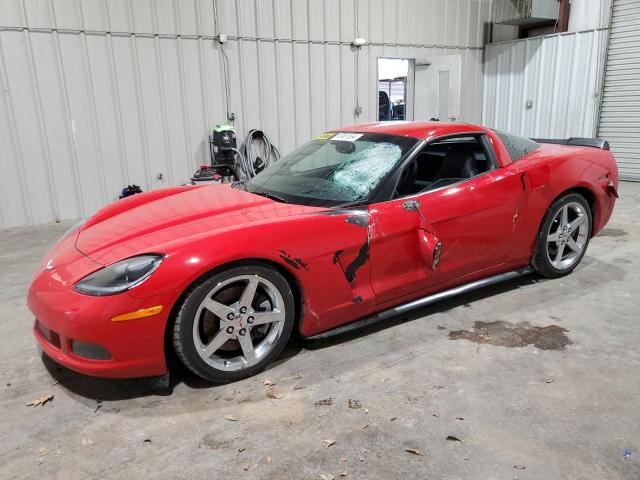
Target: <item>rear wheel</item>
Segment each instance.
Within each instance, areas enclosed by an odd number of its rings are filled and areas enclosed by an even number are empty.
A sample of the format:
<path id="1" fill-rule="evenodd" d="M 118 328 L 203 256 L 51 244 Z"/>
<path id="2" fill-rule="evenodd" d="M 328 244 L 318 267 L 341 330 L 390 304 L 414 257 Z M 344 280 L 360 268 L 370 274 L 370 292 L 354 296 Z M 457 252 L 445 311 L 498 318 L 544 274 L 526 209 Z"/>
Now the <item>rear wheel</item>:
<path id="1" fill-rule="evenodd" d="M 176 352 L 186 367 L 204 379 L 215 382 L 227 382 L 248 377 L 262 370 L 281 353 L 289 338 L 294 321 L 295 310 L 293 294 L 287 282 L 281 274 L 267 266 L 257 264 L 236 267 L 214 275 L 194 286 L 187 294 L 176 316 L 173 333 L 173 341 Z"/>
<path id="2" fill-rule="evenodd" d="M 539 274 L 551 278 L 557 278 L 571 273 L 580 262 L 586 251 L 592 231 L 592 216 L 590 208 L 586 200 L 580 194 L 572 193 L 564 196 L 555 201 L 549 208 L 544 218 L 537 240 L 532 265 Z"/>

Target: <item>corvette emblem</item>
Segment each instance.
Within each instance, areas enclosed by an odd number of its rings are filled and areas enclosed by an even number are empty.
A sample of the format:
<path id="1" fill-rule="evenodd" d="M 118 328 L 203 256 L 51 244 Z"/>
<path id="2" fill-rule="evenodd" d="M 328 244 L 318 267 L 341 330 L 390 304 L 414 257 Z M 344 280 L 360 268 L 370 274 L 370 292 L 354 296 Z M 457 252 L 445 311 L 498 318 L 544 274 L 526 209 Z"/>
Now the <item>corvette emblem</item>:
<path id="1" fill-rule="evenodd" d="M 53 260 L 49 260 L 46 265 L 46 270 L 50 270 L 54 269 L 55 266 Z"/>

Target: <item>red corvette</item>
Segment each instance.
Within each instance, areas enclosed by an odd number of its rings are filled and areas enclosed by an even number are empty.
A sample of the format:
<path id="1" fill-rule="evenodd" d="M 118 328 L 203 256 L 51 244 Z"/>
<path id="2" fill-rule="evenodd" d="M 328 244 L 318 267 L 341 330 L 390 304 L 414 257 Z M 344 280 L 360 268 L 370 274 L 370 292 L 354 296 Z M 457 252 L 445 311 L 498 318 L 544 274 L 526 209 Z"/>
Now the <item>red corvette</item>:
<path id="1" fill-rule="evenodd" d="M 616 164 L 605 140 L 581 139 L 534 141 L 467 124 L 395 122 L 351 126 L 322 134 L 248 181 L 218 186 L 185 186 L 151 191 L 112 203 L 59 241 L 44 259 L 29 290 L 28 304 L 35 317 L 34 334 L 48 357 L 83 374 L 110 377 L 156 376 L 166 373 L 165 347 L 173 348 L 184 364 L 199 376 L 218 383 L 255 375 L 278 356 L 294 329 L 303 337 L 316 338 L 349 330 L 440 299 L 535 270 L 540 276 L 557 277 L 570 273 L 581 260 L 591 239 L 610 219 L 617 195 L 618 176 Z"/>

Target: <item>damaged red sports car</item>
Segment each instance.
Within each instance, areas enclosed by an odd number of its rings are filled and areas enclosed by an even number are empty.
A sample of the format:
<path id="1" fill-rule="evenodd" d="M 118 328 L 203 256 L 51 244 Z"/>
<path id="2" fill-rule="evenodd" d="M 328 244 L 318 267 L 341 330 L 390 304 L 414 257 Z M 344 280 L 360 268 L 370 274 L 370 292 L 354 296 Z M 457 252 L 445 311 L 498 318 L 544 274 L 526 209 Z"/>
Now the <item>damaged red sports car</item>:
<path id="1" fill-rule="evenodd" d="M 343 332 L 457 294 L 534 271 L 547 278 L 569 274 L 580 262 L 591 238 L 608 222 L 617 196 L 618 172 L 607 142 L 592 139 L 530 140 L 467 124 L 395 122 L 351 126 L 322 134 L 251 179 L 226 185 L 186 186 L 151 191 L 112 203 L 59 241 L 44 259 L 30 287 L 28 304 L 36 319 L 33 332 L 46 354 L 61 364 L 84 374 L 109 377 L 140 377 L 166 374 L 165 348 L 172 348 L 189 370 L 210 381 L 225 382 L 253 375 L 277 358 L 293 331 L 309 339 Z"/>

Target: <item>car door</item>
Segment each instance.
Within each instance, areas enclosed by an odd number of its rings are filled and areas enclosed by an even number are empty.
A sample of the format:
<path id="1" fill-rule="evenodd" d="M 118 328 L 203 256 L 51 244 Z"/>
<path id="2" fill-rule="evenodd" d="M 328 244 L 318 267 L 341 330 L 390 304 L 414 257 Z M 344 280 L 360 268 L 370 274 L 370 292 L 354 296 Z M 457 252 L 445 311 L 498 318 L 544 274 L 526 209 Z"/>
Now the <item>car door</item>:
<path id="1" fill-rule="evenodd" d="M 507 165 L 446 187 L 377 204 L 370 206 L 370 254 L 373 289 L 378 303 L 395 302 L 401 298 L 418 296 L 423 291 L 445 282 L 504 263 L 513 247 L 525 199 L 519 172 L 511 165 Z"/>

